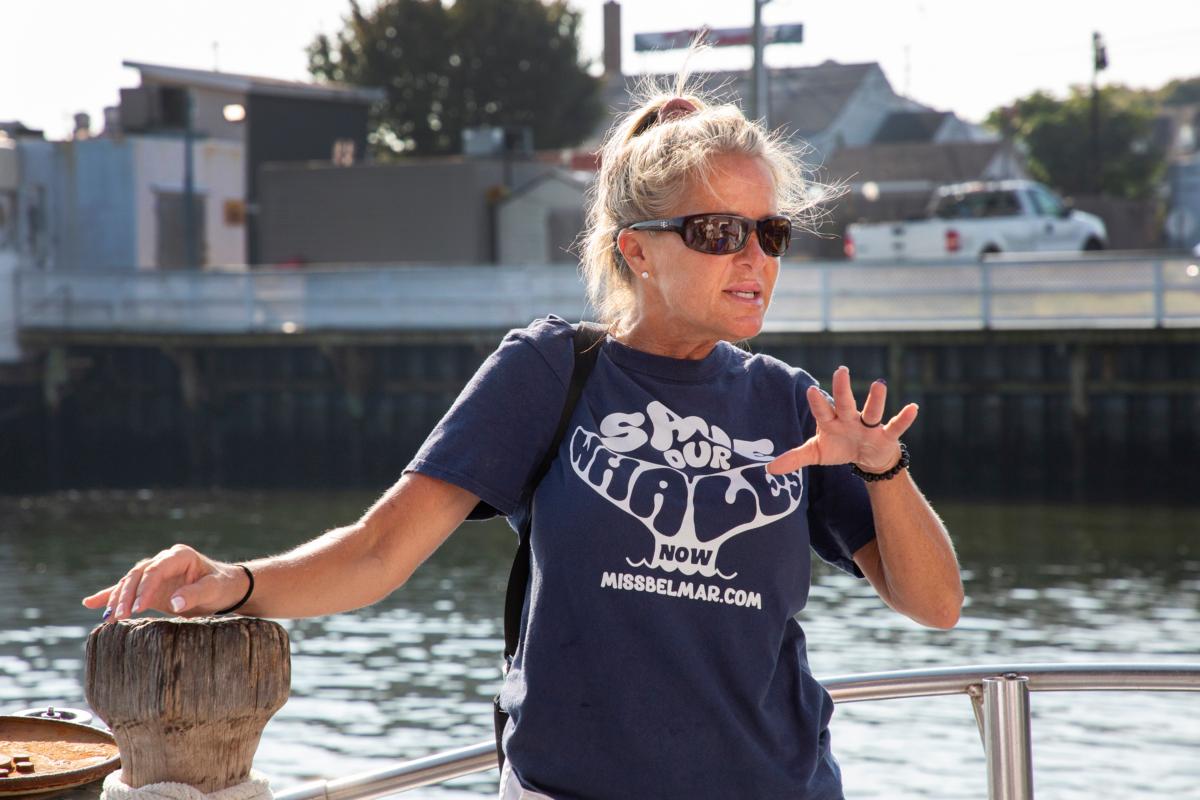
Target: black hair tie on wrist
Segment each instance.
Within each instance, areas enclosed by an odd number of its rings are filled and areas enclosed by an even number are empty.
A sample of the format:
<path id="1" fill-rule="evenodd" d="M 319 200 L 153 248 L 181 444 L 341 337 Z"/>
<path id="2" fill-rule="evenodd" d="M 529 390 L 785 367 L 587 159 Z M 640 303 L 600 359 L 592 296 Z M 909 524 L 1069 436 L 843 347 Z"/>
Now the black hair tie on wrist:
<path id="1" fill-rule="evenodd" d="M 899 446 L 901 455 L 899 461 L 890 469 L 881 473 L 869 473 L 861 469 L 856 464 L 850 463 L 851 472 L 863 480 L 869 482 L 888 480 L 896 476 L 901 471 L 909 467 L 910 459 L 908 450 L 904 443 L 900 441 Z"/>
<path id="2" fill-rule="evenodd" d="M 220 611 L 214 612 L 215 615 L 224 615 L 229 614 L 241 608 L 250 598 L 254 590 L 255 584 L 253 573 L 246 565 L 242 564 L 237 564 L 245 573 L 249 581 L 249 585 L 243 597 L 237 603 L 230 607 Z"/>

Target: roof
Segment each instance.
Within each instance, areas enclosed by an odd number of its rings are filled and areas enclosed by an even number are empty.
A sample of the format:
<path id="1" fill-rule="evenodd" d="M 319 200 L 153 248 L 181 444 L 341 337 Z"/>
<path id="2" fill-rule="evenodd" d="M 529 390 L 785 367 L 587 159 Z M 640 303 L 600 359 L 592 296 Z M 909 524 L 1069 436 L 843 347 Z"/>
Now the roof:
<path id="1" fill-rule="evenodd" d="M 882 69 L 875 63 L 841 64 L 830 60 L 815 66 L 768 69 L 768 81 L 770 119 L 773 126 L 785 121 L 794 133 L 804 136 L 820 133 L 830 128 L 871 72 L 878 71 L 882 77 Z M 728 91 L 748 101 L 752 88 L 752 79 L 748 71 L 729 71 L 725 72 L 702 73 L 709 88 L 728 86 Z"/>
<path id="2" fill-rule="evenodd" d="M 951 112 L 937 111 L 896 111 L 888 115 L 874 136 L 873 143 L 880 144 L 911 142 L 931 142 L 947 118 L 952 117 Z"/>
<path id="3" fill-rule="evenodd" d="M 44 137 L 43 130 L 30 128 L 20 121 L 15 120 L 9 121 L 0 121 L 0 132 L 10 137 Z"/>
<path id="4" fill-rule="evenodd" d="M 806 137 L 825 131 L 831 126 L 869 75 L 876 71 L 886 83 L 886 78 L 877 63 L 842 64 L 831 60 L 814 66 L 768 69 L 770 119 L 773 126 L 786 125 L 790 132 Z M 630 96 L 639 82 L 650 79 L 661 85 L 674 85 L 676 75 L 671 74 L 623 75 L 606 83 L 603 96 L 605 108 L 618 113 L 628 110 Z M 697 72 L 693 75 L 710 91 L 733 100 L 740 98 L 748 102 L 752 89 L 751 76 L 747 70 L 732 71 Z M 612 118 L 608 118 L 587 142 L 594 145 L 611 123 Z"/>
<path id="5" fill-rule="evenodd" d="M 160 65 L 123 60 L 123 66 L 138 69 L 144 82 L 148 79 L 154 82 L 220 90 L 246 94 L 256 94 L 331 100 L 346 102 L 371 103 L 384 99 L 386 93 L 381 89 L 360 87 L 343 84 L 294 81 L 267 77 Z"/>
<path id="6" fill-rule="evenodd" d="M 877 144 L 864 147 L 838 149 L 823 166 L 828 179 L 835 181 L 866 182 L 929 180 L 939 184 L 964 182 L 979 179 L 997 154 L 1009 146 L 1003 142 L 955 142 L 942 144 L 920 143 Z"/>

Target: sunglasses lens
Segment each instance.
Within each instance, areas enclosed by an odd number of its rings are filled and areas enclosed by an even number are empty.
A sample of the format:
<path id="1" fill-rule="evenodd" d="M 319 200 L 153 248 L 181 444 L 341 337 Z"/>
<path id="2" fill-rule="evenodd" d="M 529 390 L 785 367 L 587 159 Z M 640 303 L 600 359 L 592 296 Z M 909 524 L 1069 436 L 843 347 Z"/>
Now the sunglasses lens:
<path id="1" fill-rule="evenodd" d="M 745 221 L 737 217 L 726 215 L 703 215 L 689 218 L 685 224 L 683 237 L 686 246 L 697 251 L 710 254 L 724 254 L 738 251 L 743 247 L 749 232 L 749 228 Z"/>
<path id="2" fill-rule="evenodd" d="M 773 217 L 758 222 L 758 231 L 761 247 L 768 256 L 777 257 L 784 255 L 790 243 L 791 229 L 791 221 L 785 217 Z"/>

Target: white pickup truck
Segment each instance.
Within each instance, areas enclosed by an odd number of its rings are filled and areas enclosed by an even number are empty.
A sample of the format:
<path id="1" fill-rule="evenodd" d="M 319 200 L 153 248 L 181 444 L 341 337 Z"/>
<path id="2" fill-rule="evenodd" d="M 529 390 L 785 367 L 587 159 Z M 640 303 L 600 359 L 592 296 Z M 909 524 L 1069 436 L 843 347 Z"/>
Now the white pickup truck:
<path id="1" fill-rule="evenodd" d="M 1041 184 L 1026 180 L 1003 181 L 956 184 L 939 188 L 931 199 L 927 219 L 905 222 L 855 223 L 848 226 L 844 238 L 844 250 L 847 257 L 856 260 L 914 260 L 982 258 L 990 254 L 1007 252 L 1102 250 L 1108 245 L 1105 223 L 1097 216 L 1070 208 L 1056 194 Z"/>

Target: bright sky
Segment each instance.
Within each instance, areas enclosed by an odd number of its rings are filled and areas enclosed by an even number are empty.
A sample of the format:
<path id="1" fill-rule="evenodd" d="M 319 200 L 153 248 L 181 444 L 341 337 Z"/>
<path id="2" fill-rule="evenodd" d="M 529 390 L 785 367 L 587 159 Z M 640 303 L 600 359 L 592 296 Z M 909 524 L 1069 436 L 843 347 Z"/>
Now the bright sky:
<path id="1" fill-rule="evenodd" d="M 774 0 L 763 11 L 766 23 L 804 23 L 806 43 L 768 47 L 768 66 L 806 65 L 832 59 L 845 63 L 879 61 L 896 91 L 978 122 L 994 107 L 1040 88 L 1064 96 L 1070 85 L 1091 81 L 1091 31 L 1100 31 L 1107 41 L 1110 66 L 1101 81 L 1153 88 L 1173 78 L 1200 76 L 1200 3 L 1195 0 L 1143 0 L 1133 3 L 1104 0 L 1012 0 L 1002 3 L 969 0 Z M 335 30 L 349 7 L 349 0 L 0 0 L 0 120 L 17 119 L 58 139 L 70 133 L 73 113 L 86 110 L 98 130 L 104 106 L 117 104 L 119 88 L 136 85 L 136 72 L 120 67 L 127 60 L 239 72 L 294 79 L 307 79 L 304 48 L 318 32 Z M 633 33 L 697 27 L 733 27 L 751 24 L 754 0 L 624 0 L 622 14 L 625 72 L 677 71 L 681 53 L 634 54 Z M 598 62 L 601 54 L 603 0 L 569 0 L 584 12 L 584 54 Z M 696 63 L 699 68 L 745 68 L 752 62 L 748 47 L 714 51 Z M 368 9 L 376 0 L 361 0 Z"/>

